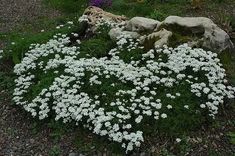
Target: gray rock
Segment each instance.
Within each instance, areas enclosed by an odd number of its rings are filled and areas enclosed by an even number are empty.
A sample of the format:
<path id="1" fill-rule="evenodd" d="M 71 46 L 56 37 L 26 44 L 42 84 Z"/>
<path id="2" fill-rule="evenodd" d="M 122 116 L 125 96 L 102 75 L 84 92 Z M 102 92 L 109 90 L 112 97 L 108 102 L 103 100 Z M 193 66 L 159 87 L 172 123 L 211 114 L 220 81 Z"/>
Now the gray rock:
<path id="1" fill-rule="evenodd" d="M 172 36 L 172 32 L 167 30 L 163 28 L 164 29 L 159 30 L 161 31 L 155 32 L 154 32 L 150 34 L 147 36 L 142 36 L 140 39 L 141 43 L 146 44 L 144 45 L 149 44 L 146 42 L 153 42 L 154 44 L 154 47 L 159 46 L 157 47 L 162 47 L 164 45 L 168 45 L 170 37 Z M 149 45 L 152 46 L 153 46 L 153 45 Z"/>
<path id="2" fill-rule="evenodd" d="M 159 25 L 160 25 L 161 22 L 157 21 L 157 20 L 141 17 L 133 17 L 132 19 L 127 22 L 126 29 L 128 31 L 140 32 L 147 31 L 152 31 Z"/>
<path id="3" fill-rule="evenodd" d="M 202 42 L 203 47 L 207 48 L 216 52 L 221 52 L 225 50 L 230 50 L 230 51 L 234 50 L 234 46 L 228 34 L 223 30 L 216 25 L 211 19 L 203 17 L 185 17 L 173 16 L 169 16 L 158 27 L 164 27 L 171 30 L 172 27 L 172 29 L 180 27 L 180 31 L 183 33 L 190 31 L 192 33 L 202 37 L 203 43 Z"/>
<path id="4" fill-rule="evenodd" d="M 114 28 L 109 31 L 109 35 L 112 40 L 116 40 L 120 35 L 125 34 L 125 35 L 129 35 L 132 37 L 130 38 L 135 38 L 135 39 L 140 37 L 140 34 L 136 33 L 138 32 L 124 31 L 120 28 Z"/>
<path id="5" fill-rule="evenodd" d="M 69 156 L 80 156 L 80 154 L 76 153 L 70 153 Z"/>

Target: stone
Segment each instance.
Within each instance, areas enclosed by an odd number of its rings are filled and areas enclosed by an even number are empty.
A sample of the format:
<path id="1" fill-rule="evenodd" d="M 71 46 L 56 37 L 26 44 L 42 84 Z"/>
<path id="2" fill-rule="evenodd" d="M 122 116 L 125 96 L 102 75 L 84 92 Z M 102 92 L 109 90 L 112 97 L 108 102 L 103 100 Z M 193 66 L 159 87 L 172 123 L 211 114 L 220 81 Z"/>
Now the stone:
<path id="1" fill-rule="evenodd" d="M 124 28 L 128 31 L 140 32 L 144 32 L 148 31 L 150 32 L 154 30 L 158 25 L 160 25 L 161 22 L 157 21 L 157 20 L 141 17 L 134 17 L 128 21 L 126 27 Z"/>
<path id="2" fill-rule="evenodd" d="M 172 32 L 167 30 L 163 28 L 164 29 L 159 30 L 161 31 L 155 32 L 154 32 L 144 37 L 141 37 L 141 43 L 145 44 L 144 45 L 149 47 L 150 49 L 152 46 L 157 47 L 155 46 L 162 47 L 164 45 L 168 45 L 170 37 L 172 36 Z"/>
<path id="3" fill-rule="evenodd" d="M 114 15 L 114 14 L 107 12 L 102 9 L 98 7 L 93 6 L 89 6 L 91 7 L 86 8 L 83 14 L 83 16 L 87 16 L 85 17 L 89 20 L 87 21 L 89 25 L 94 26 L 100 21 L 103 20 L 103 21 L 107 21 L 115 23 L 119 23 L 124 22 L 128 19 L 124 16 Z"/>
<path id="4" fill-rule="evenodd" d="M 69 156 L 80 156 L 80 154 L 76 153 L 69 153 Z"/>
<path id="5" fill-rule="evenodd" d="M 116 40 L 119 36 L 123 34 L 130 35 L 130 37 L 136 39 L 140 37 L 140 36 L 141 35 L 136 32 L 127 31 L 123 31 L 123 29 L 121 28 L 113 28 L 109 31 L 109 35 L 112 40 Z"/>
<path id="6" fill-rule="evenodd" d="M 223 30 L 216 25 L 211 19 L 203 17 L 186 17 L 172 16 L 168 16 L 158 27 L 158 29 L 163 27 L 174 32 L 176 28 L 180 30 L 176 33 L 192 33 L 192 34 L 197 36 L 202 39 L 202 46 L 205 48 L 212 50 L 216 52 L 221 52 L 227 50 L 232 51 L 234 50 L 234 46 L 228 34 Z"/>

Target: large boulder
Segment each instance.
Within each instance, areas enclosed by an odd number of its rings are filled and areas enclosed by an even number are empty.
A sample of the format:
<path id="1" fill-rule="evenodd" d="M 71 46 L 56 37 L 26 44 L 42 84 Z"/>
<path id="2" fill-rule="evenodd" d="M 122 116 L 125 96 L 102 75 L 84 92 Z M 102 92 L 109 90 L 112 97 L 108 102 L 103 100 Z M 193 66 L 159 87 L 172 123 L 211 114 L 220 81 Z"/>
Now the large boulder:
<path id="1" fill-rule="evenodd" d="M 98 7 L 92 6 L 91 6 L 84 10 L 83 16 L 81 16 L 79 20 L 87 22 L 92 30 L 95 30 L 100 24 L 105 23 L 110 25 L 114 27 L 117 25 L 123 25 L 127 24 L 125 23 L 127 19 L 125 16 L 114 15 L 114 14 L 107 12 L 102 9 Z"/>
<path id="2" fill-rule="evenodd" d="M 141 17 L 134 17 L 128 21 L 125 29 L 129 31 L 140 32 L 150 32 L 154 30 L 158 25 L 160 25 L 161 22 L 157 21 L 157 20 Z"/>
<path id="3" fill-rule="evenodd" d="M 223 30 L 216 25 L 211 19 L 203 17 L 188 17 L 168 16 L 158 27 L 158 28 L 162 28 L 163 27 L 174 32 L 175 31 L 177 31 L 177 33 L 183 33 L 181 34 L 188 33 L 192 33 L 192 34 L 197 36 L 202 39 L 202 46 L 216 52 L 221 52 L 225 50 L 230 50 L 230 51 L 234 50 L 234 46 L 228 34 Z"/>

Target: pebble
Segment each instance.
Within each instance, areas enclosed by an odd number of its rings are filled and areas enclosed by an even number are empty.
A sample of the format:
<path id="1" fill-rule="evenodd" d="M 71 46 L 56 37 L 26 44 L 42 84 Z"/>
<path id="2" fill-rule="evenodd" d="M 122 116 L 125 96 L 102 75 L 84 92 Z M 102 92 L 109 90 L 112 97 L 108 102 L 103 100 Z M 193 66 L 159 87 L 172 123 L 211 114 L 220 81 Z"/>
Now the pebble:
<path id="1" fill-rule="evenodd" d="M 70 153 L 69 156 L 81 156 L 77 153 Z"/>

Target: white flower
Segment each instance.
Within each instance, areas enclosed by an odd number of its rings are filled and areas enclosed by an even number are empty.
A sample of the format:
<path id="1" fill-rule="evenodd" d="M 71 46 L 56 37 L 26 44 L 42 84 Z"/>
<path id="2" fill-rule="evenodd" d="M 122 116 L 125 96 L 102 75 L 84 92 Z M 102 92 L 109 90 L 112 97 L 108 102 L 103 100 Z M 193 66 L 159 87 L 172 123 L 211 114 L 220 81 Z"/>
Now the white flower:
<path id="1" fill-rule="evenodd" d="M 167 105 L 168 110 L 169 109 L 172 109 L 172 105 Z"/>
<path id="2" fill-rule="evenodd" d="M 206 88 L 203 89 L 203 92 L 206 94 L 208 94 L 210 90 L 210 89 L 206 87 Z"/>
<path id="3" fill-rule="evenodd" d="M 181 139 L 180 138 L 176 138 L 176 142 L 179 143 L 181 142 Z"/>
<path id="4" fill-rule="evenodd" d="M 207 106 L 205 104 L 201 104 L 200 106 L 201 108 L 205 108 Z"/>
<path id="5" fill-rule="evenodd" d="M 75 24 L 72 22 L 74 21 L 68 21 L 67 23 L 71 25 Z"/>
<path id="6" fill-rule="evenodd" d="M 136 123 L 140 123 L 143 118 L 143 116 L 139 115 L 141 116 L 138 116 L 135 120 Z"/>
<path id="7" fill-rule="evenodd" d="M 181 96 L 181 94 L 180 93 L 176 93 L 176 96 Z"/>
<path id="8" fill-rule="evenodd" d="M 0 50 L 0 60 L 3 56 L 1 55 L 3 54 L 3 50 Z"/>
<path id="9" fill-rule="evenodd" d="M 163 113 L 162 115 L 161 113 L 161 117 L 165 119 L 166 117 L 167 119 L 167 114 Z"/>

